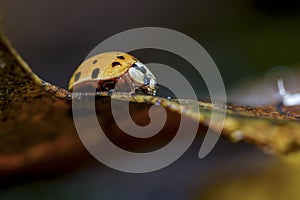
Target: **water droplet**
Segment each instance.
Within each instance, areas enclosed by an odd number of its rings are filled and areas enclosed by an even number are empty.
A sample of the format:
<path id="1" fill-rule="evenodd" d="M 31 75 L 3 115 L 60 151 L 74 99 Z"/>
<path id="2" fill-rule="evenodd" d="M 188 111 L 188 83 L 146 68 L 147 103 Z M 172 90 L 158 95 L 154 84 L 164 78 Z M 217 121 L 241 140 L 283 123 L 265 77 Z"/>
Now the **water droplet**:
<path id="1" fill-rule="evenodd" d="M 6 63 L 5 63 L 1 61 L 0 62 L 0 68 L 2 69 L 6 67 Z"/>
<path id="2" fill-rule="evenodd" d="M 71 98 L 70 99 L 72 98 L 72 94 L 68 93 L 70 94 L 67 94 L 67 98 Z"/>
<path id="3" fill-rule="evenodd" d="M 47 85 L 45 81 L 42 81 L 42 87 L 45 87 Z"/>
<path id="4" fill-rule="evenodd" d="M 234 131 L 231 135 L 231 139 L 237 142 L 238 141 L 242 140 L 244 135 L 244 132 L 240 130 L 238 130 Z"/>
<path id="5" fill-rule="evenodd" d="M 108 96 L 111 96 L 114 90 L 112 89 L 111 88 L 108 92 Z"/>
<path id="6" fill-rule="evenodd" d="M 160 105 L 161 103 L 161 101 L 160 100 L 156 100 L 155 105 Z"/>

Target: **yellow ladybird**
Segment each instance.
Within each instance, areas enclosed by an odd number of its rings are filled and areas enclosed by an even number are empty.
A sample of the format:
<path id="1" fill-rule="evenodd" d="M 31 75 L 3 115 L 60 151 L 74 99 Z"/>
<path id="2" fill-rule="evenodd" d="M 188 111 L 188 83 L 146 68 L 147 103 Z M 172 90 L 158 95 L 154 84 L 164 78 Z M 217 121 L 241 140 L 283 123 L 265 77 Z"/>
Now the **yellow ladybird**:
<path id="1" fill-rule="evenodd" d="M 135 93 L 139 91 L 145 94 L 154 95 L 156 94 L 156 79 L 149 69 L 145 65 L 139 61 L 134 57 L 126 53 L 122 52 L 106 52 L 94 56 L 84 61 L 75 71 L 70 79 L 68 88 L 71 92 L 75 87 L 93 86 L 98 91 L 113 91 L 117 83 L 118 87 L 118 91 L 128 91 L 132 93 Z"/>

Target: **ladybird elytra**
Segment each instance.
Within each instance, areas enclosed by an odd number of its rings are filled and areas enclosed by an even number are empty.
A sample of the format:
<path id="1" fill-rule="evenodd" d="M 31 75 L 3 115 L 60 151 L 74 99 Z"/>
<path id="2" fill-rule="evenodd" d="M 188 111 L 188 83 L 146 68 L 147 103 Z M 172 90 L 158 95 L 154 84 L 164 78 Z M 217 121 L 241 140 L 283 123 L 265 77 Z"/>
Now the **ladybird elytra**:
<path id="1" fill-rule="evenodd" d="M 125 86 L 130 89 L 131 94 L 141 90 L 144 94 L 156 95 L 156 78 L 146 66 L 134 57 L 126 53 L 122 52 L 105 52 L 91 57 L 84 61 L 75 71 L 71 77 L 69 83 L 68 89 L 71 91 L 73 90 L 74 86 L 81 86 L 87 84 L 97 87 L 97 91 L 104 91 L 102 90 L 110 91 L 114 88 L 114 84 L 118 83 Z"/>

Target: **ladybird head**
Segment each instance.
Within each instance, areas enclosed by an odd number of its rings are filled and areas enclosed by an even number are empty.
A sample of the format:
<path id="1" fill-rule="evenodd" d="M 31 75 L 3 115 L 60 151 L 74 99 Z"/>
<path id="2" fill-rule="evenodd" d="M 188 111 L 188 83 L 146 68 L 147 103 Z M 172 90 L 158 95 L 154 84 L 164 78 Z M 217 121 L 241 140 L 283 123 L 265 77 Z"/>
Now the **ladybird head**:
<path id="1" fill-rule="evenodd" d="M 137 61 L 130 67 L 128 71 L 129 75 L 135 83 L 137 86 L 139 90 L 143 91 L 143 92 L 151 95 L 155 95 L 156 93 L 157 86 L 157 82 L 155 77 L 149 69 L 142 63 L 138 61 Z"/>

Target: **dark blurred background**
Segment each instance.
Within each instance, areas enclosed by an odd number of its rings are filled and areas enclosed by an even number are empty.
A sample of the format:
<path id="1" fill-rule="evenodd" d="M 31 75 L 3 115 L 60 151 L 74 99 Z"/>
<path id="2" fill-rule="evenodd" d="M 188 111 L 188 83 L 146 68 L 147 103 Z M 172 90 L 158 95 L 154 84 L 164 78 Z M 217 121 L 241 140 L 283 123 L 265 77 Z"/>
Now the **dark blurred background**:
<path id="1" fill-rule="evenodd" d="M 62 87 L 67 87 L 68 80 L 73 71 L 81 62 L 92 48 L 105 39 L 115 34 L 128 29 L 147 26 L 153 26 L 164 27 L 176 30 L 188 35 L 199 42 L 208 52 L 216 63 L 223 77 L 225 84 L 229 87 L 247 77 L 266 72 L 271 68 L 278 65 L 293 65 L 299 62 L 300 36 L 300 18 L 299 14 L 300 8 L 299 1 L 293 0 L 248 0 L 240 1 L 236 0 L 184 1 L 159 0 L 143 1 L 132 0 L 128 1 L 97 0 L 77 1 L 66 0 L 60 1 L 47 1 L 29 0 L 25 1 L 9 0 L 1 0 L 0 5 L 1 26 L 20 53 L 33 68 L 36 73 L 46 80 Z"/>
<path id="2" fill-rule="evenodd" d="M 276 65 L 293 67 L 300 63 L 300 2 L 296 0 L 226 0 L 200 0 L 194 1 L 164 0 L 139 1 L 91 0 L 81 1 L 65 0 L 61 1 L 17 0 L 0 0 L 1 27 L 12 42 L 14 46 L 40 77 L 50 82 L 65 88 L 73 71 L 81 62 L 92 48 L 105 39 L 124 30 L 140 27 L 150 26 L 170 28 L 181 32 L 198 41 L 209 53 L 219 68 L 227 90 L 241 84 L 248 79 L 265 74 Z M 130 175 L 117 172 L 104 167 L 90 170 L 61 179 L 13 188 L 3 193 L 1 199 L 12 197 L 27 199 L 80 198 L 89 197 L 88 199 L 185 199 L 191 197 L 195 191 L 199 192 L 203 186 L 212 181 L 220 171 L 244 171 L 251 170 L 261 167 L 265 160 L 271 159 L 249 145 L 233 145 L 221 140 L 215 150 L 205 160 L 199 160 L 196 155 L 200 144 L 195 144 L 189 155 L 165 169 L 156 173 L 140 175 Z"/>

